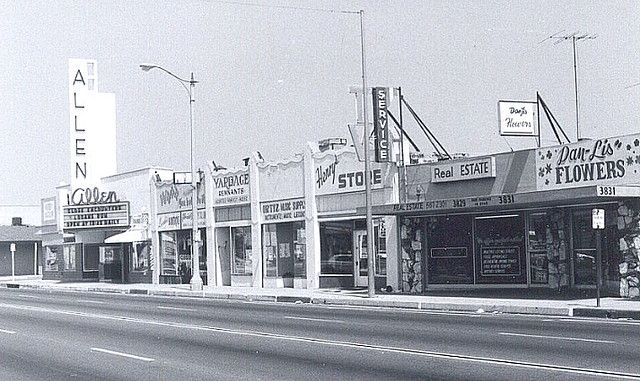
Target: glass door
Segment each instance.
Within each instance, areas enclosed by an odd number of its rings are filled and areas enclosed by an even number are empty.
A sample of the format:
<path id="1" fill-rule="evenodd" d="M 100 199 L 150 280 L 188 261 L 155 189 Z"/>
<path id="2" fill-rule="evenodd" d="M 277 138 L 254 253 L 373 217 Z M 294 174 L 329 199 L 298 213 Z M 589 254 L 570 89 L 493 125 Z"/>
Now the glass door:
<path id="1" fill-rule="evenodd" d="M 358 287 L 360 286 L 368 286 L 368 265 L 367 240 L 367 230 L 354 230 L 354 246 L 355 244 L 354 253 L 355 253 L 353 262 L 354 266 L 354 286 Z"/>

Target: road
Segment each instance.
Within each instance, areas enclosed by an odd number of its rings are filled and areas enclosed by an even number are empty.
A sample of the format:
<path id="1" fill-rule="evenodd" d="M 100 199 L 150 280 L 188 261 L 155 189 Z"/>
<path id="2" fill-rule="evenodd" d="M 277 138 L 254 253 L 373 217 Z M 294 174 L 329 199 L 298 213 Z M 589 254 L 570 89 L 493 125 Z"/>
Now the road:
<path id="1" fill-rule="evenodd" d="M 53 292 L 19 289 L 0 289 L 0 380 L 7 380 L 274 380 L 358 380 L 424 379 L 433 380 L 566 380 L 640 379 L 640 322 L 497 314 L 469 314 L 370 308 L 358 308 L 196 299 L 89 293 Z"/>

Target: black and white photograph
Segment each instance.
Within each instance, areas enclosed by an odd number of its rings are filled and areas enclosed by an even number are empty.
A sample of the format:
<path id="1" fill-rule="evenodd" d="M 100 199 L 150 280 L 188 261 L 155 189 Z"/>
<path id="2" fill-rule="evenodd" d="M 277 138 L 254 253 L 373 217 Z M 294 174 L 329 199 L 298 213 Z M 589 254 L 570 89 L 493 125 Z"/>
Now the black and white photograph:
<path id="1" fill-rule="evenodd" d="M 640 2 L 635 0 L 95 0 L 0 0 L 0 380 L 180 381 L 187 380 L 640 380 Z"/>

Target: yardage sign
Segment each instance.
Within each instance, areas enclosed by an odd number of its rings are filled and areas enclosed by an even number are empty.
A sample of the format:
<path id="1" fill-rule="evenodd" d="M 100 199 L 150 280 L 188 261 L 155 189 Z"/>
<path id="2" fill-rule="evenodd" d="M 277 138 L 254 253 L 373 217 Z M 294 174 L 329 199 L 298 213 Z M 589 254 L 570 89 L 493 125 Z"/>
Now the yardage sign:
<path id="1" fill-rule="evenodd" d="M 605 213 L 604 209 L 592 209 L 592 228 L 595 229 L 604 229 L 605 227 Z"/>

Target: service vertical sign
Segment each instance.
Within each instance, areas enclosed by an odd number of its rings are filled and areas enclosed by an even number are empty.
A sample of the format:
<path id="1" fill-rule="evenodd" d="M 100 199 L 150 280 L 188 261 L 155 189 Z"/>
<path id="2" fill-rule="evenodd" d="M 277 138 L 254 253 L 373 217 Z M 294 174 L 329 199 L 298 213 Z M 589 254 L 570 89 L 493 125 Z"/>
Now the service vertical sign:
<path id="1" fill-rule="evenodd" d="M 388 88 L 380 87 L 374 87 L 372 91 L 373 95 L 374 130 L 375 152 L 375 162 L 390 162 L 390 148 L 388 122 L 388 113 L 387 109 L 388 101 Z"/>

